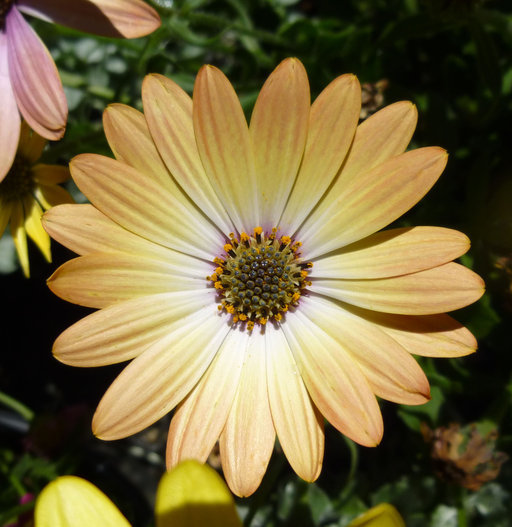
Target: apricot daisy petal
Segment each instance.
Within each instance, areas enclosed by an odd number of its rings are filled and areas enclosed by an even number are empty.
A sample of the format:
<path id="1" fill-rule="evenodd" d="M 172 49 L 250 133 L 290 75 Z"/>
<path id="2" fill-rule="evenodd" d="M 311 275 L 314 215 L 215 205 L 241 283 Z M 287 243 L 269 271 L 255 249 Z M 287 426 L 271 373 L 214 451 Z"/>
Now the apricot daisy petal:
<path id="1" fill-rule="evenodd" d="M 71 326 L 58 337 L 53 346 L 53 354 L 60 361 L 68 365 L 86 367 L 101 366 L 129 360 L 139 355 L 142 351 L 167 334 L 176 322 L 191 316 L 195 316 L 196 312 L 211 303 L 212 290 L 196 290 L 171 292 L 139 297 L 118 303 L 93 313 Z"/>
<path id="2" fill-rule="evenodd" d="M 202 286 L 206 288 L 205 278 L 201 276 L 184 276 L 181 272 L 182 266 L 173 264 L 171 260 L 165 262 L 153 259 L 119 253 L 93 253 L 69 261 L 61 266 L 48 280 L 49 287 L 55 294 L 68 301 L 88 307 L 103 308 L 121 301 L 166 291 L 195 290 Z"/>
<path id="3" fill-rule="evenodd" d="M 170 469 L 182 460 L 190 458 L 205 462 L 223 430 L 237 390 L 244 362 L 248 336 L 246 332 L 235 331 L 229 332 L 218 353 L 201 379 L 187 397 L 178 407 L 171 421 L 167 445 L 167 467 Z"/>
<path id="4" fill-rule="evenodd" d="M 323 331 L 299 310 L 287 314 L 286 322 L 282 327 L 299 368 L 300 373 L 314 403 L 331 424 L 341 432 L 360 444 L 367 446 L 374 446 L 380 442 L 383 432 L 382 417 L 374 394 L 355 361 L 343 350 L 331 336 Z"/>
<path id="5" fill-rule="evenodd" d="M 301 376 L 296 362 L 282 330 L 278 327 L 269 326 L 266 333 L 267 367 L 267 373 L 268 391 L 272 416 L 279 442 L 291 466 L 300 477 L 308 481 L 315 481 L 321 472 L 324 448 L 323 418 L 312 402 Z"/>
<path id="6" fill-rule="evenodd" d="M 222 72 L 213 66 L 203 66 L 197 76 L 194 88 L 193 118 L 195 135 L 201 160 L 209 178 L 238 232 L 247 231 L 260 224 L 261 214 L 259 210 L 258 195 L 254 157 L 247 124 L 240 103 L 232 86 Z"/>
<path id="7" fill-rule="evenodd" d="M 328 188 L 343 163 L 354 136 L 359 117 L 361 105 L 361 90 L 359 82 L 354 75 L 347 74 L 339 77 L 330 83 L 320 94 L 314 102 L 311 107 L 307 140 L 301 165 L 295 182 L 279 224 L 289 232 L 294 233 Z"/>
<path id="8" fill-rule="evenodd" d="M 308 254 L 309 258 L 313 258 L 345 246 L 369 235 L 386 226 L 407 211 L 421 199 L 438 179 L 447 162 L 447 155 L 444 149 L 436 147 L 428 147 L 410 151 L 390 159 L 365 173 L 361 173 L 343 188 L 339 194 L 329 193 L 323 201 L 333 207 L 330 217 L 320 226 L 312 216 L 300 230 L 300 240 L 309 247 Z"/>
<path id="9" fill-rule="evenodd" d="M 401 314 L 426 315 L 459 309 L 478 300 L 484 294 L 484 285 L 482 279 L 472 271 L 456 263 L 448 263 L 441 266 L 415 273 L 390 278 L 367 280 L 318 279 L 314 281 L 310 287 L 311 291 L 362 307 L 373 310 Z"/>
<path id="10" fill-rule="evenodd" d="M 430 400 L 430 392 L 428 380 L 419 366 L 407 351 L 395 340 L 376 326 L 367 322 L 363 318 L 355 316 L 325 299 L 313 295 L 303 300 L 303 309 L 306 315 L 325 332 L 338 342 L 339 346 L 355 361 L 375 394 L 380 397 L 397 403 L 413 405 L 422 404 Z"/>
<path id="11" fill-rule="evenodd" d="M 175 323 L 165 336 L 154 344 L 131 362 L 116 379 L 107 391 L 100 402 L 93 419 L 93 432 L 100 438 L 110 440 L 122 438 L 142 430 L 156 421 L 175 407 L 196 384 L 216 354 L 229 329 L 208 307 L 196 312 L 196 316 Z M 201 324 L 197 324 L 197 320 L 201 320 Z"/>
<path id="12" fill-rule="evenodd" d="M 314 277 L 331 278 L 362 279 L 383 278 L 413 273 L 435 267 L 449 262 L 465 253 L 469 249 L 470 243 L 468 238 L 458 231 L 437 227 L 409 227 L 382 231 L 362 239 L 328 255 L 314 260 Z"/>
<path id="13" fill-rule="evenodd" d="M 207 236 L 212 234 L 206 220 L 191 225 L 182 215 L 178 214 L 174 196 L 142 173 L 125 164 L 115 160 L 94 154 L 82 154 L 71 161 L 70 167 L 73 178 L 82 191 L 96 207 L 112 219 L 142 237 L 174 249 L 202 258 L 211 259 L 214 254 L 203 250 L 194 241 L 195 230 Z M 219 235 L 218 244 L 223 240 Z M 205 233 L 200 230 L 205 227 Z M 186 234 L 186 238 L 181 237 Z"/>
<path id="14" fill-rule="evenodd" d="M 153 74 L 146 77 L 143 82 L 142 95 L 145 115 L 151 135 L 160 154 L 168 169 L 181 187 L 191 199 L 225 234 L 235 230 L 224 206 L 219 199 L 215 187 L 209 179 L 202 164 L 199 154 L 194 130 L 192 110 L 192 99 L 174 82 L 160 75 Z"/>
<path id="15" fill-rule="evenodd" d="M 250 135 L 255 157 L 255 164 L 258 175 L 259 193 L 258 192 L 260 214 L 266 221 L 269 227 L 279 224 L 279 220 L 296 177 L 303 155 L 308 129 L 310 102 L 309 85 L 306 72 L 302 64 L 297 59 L 286 59 L 274 70 L 265 83 L 255 104 L 250 123 Z"/>
<path id="16" fill-rule="evenodd" d="M 238 350 L 244 354 L 244 363 L 238 388 L 224 428 L 220 437 L 220 448 L 223 472 L 227 482 L 232 491 L 239 496 L 248 496 L 254 492 L 261 482 L 273 450 L 275 438 L 275 432 L 270 409 L 267 387 L 266 366 L 265 335 L 259 332 L 253 332 L 247 342 L 246 350 Z"/>

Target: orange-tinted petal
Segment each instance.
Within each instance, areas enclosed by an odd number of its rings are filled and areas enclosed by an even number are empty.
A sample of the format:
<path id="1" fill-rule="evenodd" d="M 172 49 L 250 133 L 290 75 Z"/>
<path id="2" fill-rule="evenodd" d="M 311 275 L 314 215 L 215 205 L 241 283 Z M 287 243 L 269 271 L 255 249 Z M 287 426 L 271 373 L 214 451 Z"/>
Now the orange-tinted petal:
<path id="1" fill-rule="evenodd" d="M 238 387 L 247 345 L 248 333 L 234 330 L 229 332 L 218 352 L 205 374 L 187 397 L 176 410 L 170 426 L 167 444 L 167 467 L 171 468 L 182 460 L 190 458 L 205 462 L 218 439 L 224 427 Z"/>
<path id="2" fill-rule="evenodd" d="M 481 278 L 472 271 L 456 263 L 449 263 L 441 266 L 411 274 L 390 278 L 367 280 L 352 280 L 314 279 L 310 290 L 317 293 L 368 309 L 390 313 L 417 315 L 426 315 L 446 312 L 462 308 L 478 300 L 484 292 L 484 284 Z"/>
<path id="3" fill-rule="evenodd" d="M 236 228 L 240 232 L 244 231 L 249 232 L 261 223 L 257 191 L 257 183 L 253 152 L 246 120 L 238 98 L 229 81 L 220 70 L 212 66 L 204 66 L 200 69 L 195 82 L 193 98 L 193 114 L 194 130 L 198 148 L 205 171 Z"/>
<path id="4" fill-rule="evenodd" d="M 438 179 L 448 161 L 446 151 L 438 147 L 428 147 L 410 151 L 390 159 L 367 172 L 360 174 L 344 187 L 339 194 L 330 191 L 323 201 L 332 205 L 329 216 L 317 223 L 310 217 L 300 232 L 299 238 L 303 243 L 309 259 L 340 248 L 376 232 L 402 215 L 420 200 Z"/>
<path id="5" fill-rule="evenodd" d="M 229 330 L 229 326 L 209 306 L 197 312 L 196 316 L 183 321 L 177 321 L 167 335 L 158 341 L 130 363 L 116 379 L 107 391 L 100 402 L 93 419 L 93 431 L 99 438 L 107 440 L 119 439 L 137 433 L 161 418 L 176 406 L 196 384 L 213 359 Z"/>
<path id="6" fill-rule="evenodd" d="M 319 475 L 322 467 L 324 445 L 323 418 L 312 402 L 301 376 L 298 367 L 282 330 L 271 325 L 267 325 L 266 330 L 267 372 L 268 392 L 272 416 L 279 442 L 291 466 L 299 476 L 307 481 L 315 481 Z"/>
<path id="7" fill-rule="evenodd" d="M 222 465 L 225 478 L 232 492 L 239 496 L 249 496 L 257 489 L 265 472 L 274 447 L 275 437 L 275 431 L 272 419 L 268 397 L 265 358 L 265 336 L 256 329 L 247 341 L 247 349 L 239 352 L 245 354 L 245 359 L 237 392 L 224 429 L 220 437 L 220 449 Z"/>
<path id="8" fill-rule="evenodd" d="M 308 129 L 310 102 L 309 84 L 306 72 L 301 62 L 296 59 L 285 59 L 270 75 L 262 88 L 255 104 L 250 123 L 250 134 L 258 177 L 259 214 L 270 227 L 277 226 L 298 171 L 303 155 Z"/>
<path id="9" fill-rule="evenodd" d="M 412 273 L 445 264 L 465 253 L 469 248 L 470 244 L 469 239 L 462 233 L 455 230 L 438 227 L 407 227 L 378 232 L 324 257 L 321 257 L 314 261 L 313 276 L 325 278 L 366 279 L 389 277 Z"/>
<path id="10" fill-rule="evenodd" d="M 361 87 L 355 75 L 346 74 L 339 77 L 330 83 L 320 94 L 314 102 L 311 108 L 307 141 L 299 173 L 279 224 L 285 233 L 293 234 L 310 212 L 330 185 L 341 166 L 353 139 L 359 117 L 361 104 Z"/>

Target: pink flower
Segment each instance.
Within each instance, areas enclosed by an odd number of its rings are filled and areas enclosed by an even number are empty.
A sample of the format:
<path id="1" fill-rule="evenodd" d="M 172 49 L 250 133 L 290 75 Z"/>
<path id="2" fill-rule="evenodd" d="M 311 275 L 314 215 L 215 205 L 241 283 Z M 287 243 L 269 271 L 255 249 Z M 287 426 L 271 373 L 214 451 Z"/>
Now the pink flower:
<path id="1" fill-rule="evenodd" d="M 152 32 L 161 24 L 157 12 L 141 0 L 45 0 L 0 0 L 0 143 L 2 147 L 0 154 L 0 181 L 4 178 L 11 166 L 15 156 L 20 132 L 21 114 L 33 130 L 46 139 L 57 140 L 63 136 L 66 125 L 68 109 L 61 81 L 55 64 L 45 45 L 22 16 L 21 12 L 52 22 L 104 36 L 131 38 L 143 36 Z"/>

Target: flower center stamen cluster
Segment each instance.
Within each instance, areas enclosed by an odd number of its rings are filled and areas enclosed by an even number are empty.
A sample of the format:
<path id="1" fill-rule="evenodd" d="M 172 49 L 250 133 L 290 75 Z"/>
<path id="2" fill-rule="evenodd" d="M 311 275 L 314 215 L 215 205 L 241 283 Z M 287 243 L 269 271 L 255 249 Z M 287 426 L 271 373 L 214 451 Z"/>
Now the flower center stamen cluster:
<path id="1" fill-rule="evenodd" d="M 234 322 L 245 322 L 247 328 L 250 332 L 256 323 L 263 325 L 270 319 L 280 321 L 289 307 L 297 304 L 304 288 L 312 283 L 307 280 L 308 271 L 313 265 L 309 262 L 302 262 L 298 250 L 302 243 L 294 241 L 288 236 L 277 237 L 275 227 L 266 235 L 261 227 L 256 227 L 251 236 L 243 232 L 238 240 L 234 234 L 230 234 L 230 243 L 224 245 L 225 257 L 213 259 L 217 267 L 213 275 L 206 277 L 219 292 L 220 298 L 219 310 L 225 310 L 232 315 Z"/>
<path id="2" fill-rule="evenodd" d="M 28 194 L 31 194 L 35 187 L 35 183 L 32 176 L 30 163 L 22 157 L 18 156 L 17 155 L 8 173 L 0 184 L 0 201 L 6 203 L 18 200 Z"/>

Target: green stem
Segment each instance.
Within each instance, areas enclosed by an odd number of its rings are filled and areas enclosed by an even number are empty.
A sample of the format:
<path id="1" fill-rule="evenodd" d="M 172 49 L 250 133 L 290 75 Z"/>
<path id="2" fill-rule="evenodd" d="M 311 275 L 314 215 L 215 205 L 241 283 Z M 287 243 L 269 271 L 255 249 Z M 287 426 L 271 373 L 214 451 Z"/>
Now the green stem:
<path id="1" fill-rule="evenodd" d="M 34 412 L 22 403 L 8 395 L 0 391 L 0 403 L 15 411 L 28 421 L 30 422 L 34 417 Z"/>

